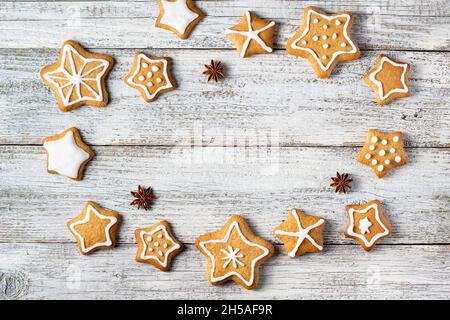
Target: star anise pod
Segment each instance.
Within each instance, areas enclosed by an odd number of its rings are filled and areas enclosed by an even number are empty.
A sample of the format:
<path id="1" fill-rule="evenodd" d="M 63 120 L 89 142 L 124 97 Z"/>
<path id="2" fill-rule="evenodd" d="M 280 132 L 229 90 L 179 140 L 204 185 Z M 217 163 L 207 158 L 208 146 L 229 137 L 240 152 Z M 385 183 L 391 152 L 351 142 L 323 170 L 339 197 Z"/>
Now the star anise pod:
<path id="1" fill-rule="evenodd" d="M 211 60 L 211 64 L 207 65 L 205 65 L 206 70 L 202 73 L 206 75 L 207 75 L 207 81 L 209 81 L 213 80 L 217 82 L 224 77 L 224 68 L 220 61 L 217 61 Z"/>
<path id="2" fill-rule="evenodd" d="M 155 198 L 152 193 L 153 192 L 151 187 L 146 188 L 140 185 L 138 187 L 138 191 L 136 192 L 131 191 L 131 194 L 137 199 L 135 199 L 129 204 L 132 205 L 137 205 L 138 209 L 142 207 L 146 210 L 148 210 L 150 206 L 150 202 L 154 200 Z"/>
<path id="3" fill-rule="evenodd" d="M 336 177 L 332 177 L 331 179 L 333 182 L 330 186 L 335 188 L 335 192 L 340 192 L 346 193 L 347 189 L 351 189 L 351 185 L 352 181 L 349 174 L 345 173 L 341 174 L 338 172 L 336 172 Z"/>

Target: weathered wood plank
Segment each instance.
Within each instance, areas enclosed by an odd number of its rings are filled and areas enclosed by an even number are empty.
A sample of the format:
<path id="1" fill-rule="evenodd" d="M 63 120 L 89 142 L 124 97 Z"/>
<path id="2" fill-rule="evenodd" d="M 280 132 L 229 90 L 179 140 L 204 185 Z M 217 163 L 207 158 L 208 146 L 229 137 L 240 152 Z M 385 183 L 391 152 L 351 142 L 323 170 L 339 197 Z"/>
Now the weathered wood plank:
<path id="1" fill-rule="evenodd" d="M 450 120 L 449 95 L 450 55 L 445 53 L 386 52 L 392 56 L 412 64 L 411 81 L 413 97 L 398 100 L 384 107 L 377 106 L 371 89 L 363 83 L 362 77 L 374 64 L 378 52 L 365 53 L 360 60 L 340 65 L 328 80 L 317 80 L 306 60 L 290 57 L 281 51 L 242 61 L 232 51 L 214 50 L 148 50 L 154 55 L 170 55 L 174 60 L 174 75 L 179 87 L 176 91 L 165 94 L 150 105 L 145 103 L 137 91 L 125 85 L 122 80 L 131 67 L 134 50 L 98 50 L 113 55 L 118 61 L 107 84 L 112 97 L 109 107 L 98 109 L 85 106 L 69 113 L 60 113 L 52 91 L 39 80 L 38 72 L 42 67 L 54 61 L 58 50 L 0 50 L 0 144 L 39 144 L 42 138 L 70 126 L 77 126 L 91 144 L 102 145 L 241 145 L 266 145 L 265 135 L 270 135 L 272 145 L 320 145 L 359 146 L 364 142 L 367 129 L 371 127 L 383 130 L 402 130 L 407 136 L 408 145 L 422 147 L 450 147 Z M 227 78 L 219 84 L 207 83 L 202 73 L 203 67 L 212 58 L 222 60 L 226 66 Z"/>
<path id="2" fill-rule="evenodd" d="M 243 213 L 257 233 L 274 242 L 272 231 L 285 217 L 290 208 L 297 207 L 309 214 L 317 214 L 326 219 L 325 242 L 329 244 L 355 244 L 353 240 L 345 238 L 343 234 L 346 222 L 345 205 L 377 198 L 383 202 L 385 212 L 394 227 L 394 234 L 382 242 L 386 244 L 423 244 L 450 243 L 449 229 L 450 177 L 450 151 L 443 149 L 408 149 L 410 162 L 379 181 L 370 168 L 357 163 L 355 159 L 358 149 L 350 148 L 216 148 L 94 147 L 97 156 L 88 167 L 83 181 L 75 182 L 61 176 L 47 174 L 45 170 L 45 156 L 41 146 L 2 146 L 0 150 L 0 242 L 68 242 L 73 240 L 65 226 L 68 219 L 78 214 L 86 200 L 94 200 L 106 208 L 119 211 L 125 217 L 120 234 L 120 243 L 133 243 L 135 228 L 152 224 L 161 219 L 168 219 L 176 229 L 176 233 L 184 242 L 193 243 L 199 234 L 214 230 L 225 223 L 231 213 Z M 132 199 L 129 192 L 137 188 L 137 184 L 152 185 L 158 198 L 149 212 L 128 206 Z M 354 191 L 346 195 L 335 194 L 329 186 L 331 177 L 337 170 L 352 173 L 355 181 Z"/>
<path id="3" fill-rule="evenodd" d="M 3 2 L 0 11 L 1 47 L 25 48 L 58 47 L 61 42 L 68 38 L 75 38 L 84 42 L 88 47 L 115 48 L 233 48 L 222 34 L 226 28 L 235 24 L 246 10 L 252 10 L 263 17 L 275 20 L 278 24 L 277 47 L 282 48 L 288 39 L 299 27 L 301 13 L 304 7 L 318 4 L 313 1 L 294 1 L 246 0 L 237 2 L 230 0 L 216 0 L 214 1 L 196 1 L 197 5 L 208 15 L 187 41 L 181 41 L 174 35 L 153 26 L 158 12 L 156 3 L 147 1 L 116 1 L 8 2 Z M 332 1 L 321 6 L 328 11 L 349 10 L 355 14 L 354 36 L 362 49 L 417 50 L 450 50 L 450 37 L 447 31 L 450 26 L 450 5 L 446 0 L 419 2 L 410 0 L 404 1 L 394 1 L 382 0 L 366 2 L 353 0 L 354 1 Z"/>
<path id="4" fill-rule="evenodd" d="M 135 245 L 124 245 L 86 257 L 81 256 L 74 245 L 70 244 L 2 244 L 0 246 L 0 278 L 6 279 L 0 282 L 0 298 L 53 299 L 219 299 L 231 299 L 450 299 L 450 272 L 448 261 L 450 246 L 399 246 L 383 245 L 368 254 L 356 246 L 330 246 L 321 254 L 309 255 L 290 260 L 282 251 L 282 247 L 277 247 L 278 253 L 265 264 L 262 269 L 260 286 L 257 290 L 249 291 L 230 283 L 219 287 L 210 286 L 205 277 L 205 260 L 195 247 L 191 245 L 175 259 L 172 270 L 165 273 L 150 266 L 134 262 Z M 6 287 L 8 283 L 14 286 Z"/>

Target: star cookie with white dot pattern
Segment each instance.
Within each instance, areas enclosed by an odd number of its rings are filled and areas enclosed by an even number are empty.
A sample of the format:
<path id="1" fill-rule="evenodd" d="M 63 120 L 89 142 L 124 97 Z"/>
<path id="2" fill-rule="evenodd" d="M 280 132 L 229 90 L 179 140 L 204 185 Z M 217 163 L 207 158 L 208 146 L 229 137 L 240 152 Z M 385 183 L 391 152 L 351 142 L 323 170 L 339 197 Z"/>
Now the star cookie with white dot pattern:
<path id="1" fill-rule="evenodd" d="M 286 49 L 288 53 L 294 55 L 305 58 L 309 60 L 316 74 L 320 78 L 327 78 L 331 73 L 338 62 L 354 60 L 360 58 L 360 51 L 350 36 L 353 19 L 351 12 L 339 12 L 331 15 L 326 13 L 315 7 L 310 6 L 304 9 L 302 25 L 299 31 L 287 42 Z"/>
<path id="2" fill-rule="evenodd" d="M 303 213 L 296 209 L 292 209 L 289 214 L 286 220 L 281 223 L 274 231 L 276 237 L 283 242 L 287 253 L 289 257 L 296 257 L 308 252 L 313 253 L 317 253 L 323 251 L 323 239 L 324 219 L 317 216 L 310 216 Z"/>
<path id="3" fill-rule="evenodd" d="M 149 103 L 155 100 L 160 95 L 165 92 L 171 91 L 175 89 L 175 86 L 173 78 L 170 72 L 169 65 L 170 58 L 164 57 L 150 57 L 141 52 L 137 52 L 134 57 L 134 63 L 132 69 L 125 78 L 125 83 L 131 87 L 137 89 L 141 94 L 145 101 Z"/>
<path id="4" fill-rule="evenodd" d="M 207 259 L 207 278 L 210 283 L 214 285 L 219 285 L 232 280 L 247 289 L 253 289 L 257 287 L 259 276 L 259 267 L 265 261 L 274 253 L 274 248 L 271 243 L 255 235 L 241 216 L 233 215 L 222 228 L 216 231 L 205 234 L 196 239 L 196 246 Z"/>
<path id="5" fill-rule="evenodd" d="M 366 143 L 359 153 L 357 159 L 361 163 L 370 166 L 376 175 L 380 178 L 384 177 L 391 169 L 404 165 L 407 161 L 407 155 L 404 149 L 404 141 L 403 134 L 400 132 L 385 133 L 374 129 L 369 129 Z"/>
<path id="6" fill-rule="evenodd" d="M 150 227 L 135 229 L 135 237 L 137 241 L 138 248 L 135 260 L 138 262 L 148 263 L 163 271 L 168 271 L 169 269 L 172 258 L 184 249 L 184 245 L 176 239 L 171 230 L 169 223 L 164 220 Z"/>
<path id="7" fill-rule="evenodd" d="M 59 174 L 70 178 L 74 180 L 81 180 L 85 166 L 95 155 L 91 148 L 82 141 L 79 131 L 75 127 L 67 129 L 58 135 L 48 137 L 43 139 L 43 147 L 45 148 L 47 155 L 47 172 L 53 174 Z"/>
<path id="8" fill-rule="evenodd" d="M 347 205 L 346 210 L 348 223 L 345 231 L 345 235 L 350 238 L 356 239 L 366 251 L 372 250 L 376 243 L 385 237 L 391 234 L 392 228 L 387 218 L 383 214 L 380 201 L 378 200 L 374 200 L 364 204 L 356 205 Z"/>
<path id="9" fill-rule="evenodd" d="M 379 105 L 384 105 L 395 99 L 412 96 L 409 86 L 409 81 L 408 77 L 410 69 L 410 64 L 399 62 L 383 54 L 378 57 L 375 67 L 366 74 L 363 79 L 375 92 L 376 100 Z"/>

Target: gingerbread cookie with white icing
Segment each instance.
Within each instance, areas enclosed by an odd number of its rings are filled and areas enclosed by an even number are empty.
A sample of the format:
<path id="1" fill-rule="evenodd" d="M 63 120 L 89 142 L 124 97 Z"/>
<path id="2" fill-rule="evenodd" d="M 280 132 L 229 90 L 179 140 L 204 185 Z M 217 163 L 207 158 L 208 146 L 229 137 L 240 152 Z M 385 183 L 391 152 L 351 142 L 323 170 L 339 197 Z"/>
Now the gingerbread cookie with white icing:
<path id="1" fill-rule="evenodd" d="M 288 215 L 287 219 L 280 224 L 274 231 L 275 236 L 284 244 L 288 256 L 292 258 L 308 253 L 317 253 L 323 251 L 323 239 L 324 219 L 317 216 L 306 215 L 297 209 L 292 209 Z"/>
<path id="2" fill-rule="evenodd" d="M 195 6 L 192 0 L 157 0 L 159 9 L 159 14 L 156 21 L 155 26 L 173 32 L 181 39 L 186 39 L 192 30 L 205 16 L 201 10 Z"/>
<path id="3" fill-rule="evenodd" d="M 361 163 L 370 166 L 376 175 L 380 178 L 384 177 L 389 171 L 395 168 L 406 164 L 408 158 L 405 150 L 404 149 L 404 138 L 402 133 L 397 131 L 388 133 L 383 132 L 373 129 L 369 129 L 366 143 L 359 153 L 357 159 Z"/>
<path id="4" fill-rule="evenodd" d="M 120 222 L 120 214 L 114 211 L 103 210 L 99 205 L 91 201 L 88 201 L 83 208 L 82 212 L 67 223 L 67 226 L 77 242 L 80 253 L 84 255 L 90 254 L 99 249 L 108 248 L 113 248 L 116 243 L 116 234 L 119 222 Z"/>
<path id="5" fill-rule="evenodd" d="M 286 49 L 288 53 L 294 55 L 305 58 L 309 60 L 316 74 L 320 78 L 327 78 L 331 73 L 338 62 L 349 61 L 360 58 L 360 51 L 350 36 L 350 33 L 353 21 L 352 13 L 348 12 L 340 12 L 333 14 L 328 14 L 315 7 L 311 6 L 304 9 L 302 25 L 299 31 L 287 42 Z"/>
<path id="6" fill-rule="evenodd" d="M 247 11 L 241 20 L 238 24 L 226 30 L 225 34 L 230 41 L 235 45 L 240 57 L 242 58 L 249 57 L 256 54 L 262 54 L 271 53 L 273 50 L 272 40 L 275 29 L 275 22 L 261 19 L 254 14 Z"/>
<path id="7" fill-rule="evenodd" d="M 155 100 L 162 93 L 171 91 L 175 89 L 175 83 L 170 71 L 169 62 L 170 64 L 170 58 L 166 57 L 150 57 L 141 52 L 136 52 L 134 58 L 134 63 L 132 69 L 125 78 L 125 83 L 131 87 L 137 89 L 141 94 L 145 101 L 149 103 Z"/>
<path id="8" fill-rule="evenodd" d="M 171 230 L 169 223 L 164 220 L 150 227 L 135 229 L 135 237 L 137 241 L 138 248 L 135 260 L 138 262 L 146 263 L 150 264 L 163 271 L 169 270 L 171 261 L 173 257 L 183 250 L 184 246 L 181 242 L 176 239 Z"/>
<path id="9" fill-rule="evenodd" d="M 232 280 L 247 289 L 255 289 L 258 284 L 260 265 L 270 257 L 274 252 L 274 248 L 271 243 L 255 235 L 241 216 L 237 215 L 233 215 L 222 228 L 216 231 L 205 234 L 196 239 L 196 246 L 207 259 L 207 278 L 210 283 L 214 285 L 219 285 Z"/>
<path id="10" fill-rule="evenodd" d="M 70 178 L 74 180 L 81 180 L 85 166 L 95 155 L 91 148 L 82 141 L 79 131 L 75 127 L 67 129 L 58 135 L 48 137 L 43 139 L 43 147 L 45 148 L 47 156 L 46 164 L 48 173 L 55 174 L 59 174 Z"/>
<path id="11" fill-rule="evenodd" d="M 380 54 L 375 65 L 364 77 L 364 81 L 375 91 L 376 100 L 379 105 L 384 105 L 395 99 L 412 96 L 409 86 L 409 77 L 410 66 L 408 63 L 404 63 L 394 60 L 386 55 Z"/>
<path id="12" fill-rule="evenodd" d="M 40 73 L 41 78 L 54 92 L 57 98 L 59 109 L 65 112 L 70 111 L 82 105 L 88 105 L 96 107 L 103 107 L 107 105 L 109 100 L 105 84 L 105 79 L 112 68 L 114 64 L 114 59 L 108 55 L 91 53 L 82 48 L 79 44 L 72 40 L 67 40 L 63 45 L 60 51 L 59 58 L 57 62 L 42 69 Z"/>
<path id="13" fill-rule="evenodd" d="M 367 252 L 371 251 L 378 241 L 392 233 L 392 228 L 387 218 L 383 214 L 380 201 L 378 200 L 374 200 L 365 204 L 357 205 L 347 205 L 346 210 L 348 222 L 347 227 L 345 231 L 345 235 L 350 238 L 356 239 Z"/>

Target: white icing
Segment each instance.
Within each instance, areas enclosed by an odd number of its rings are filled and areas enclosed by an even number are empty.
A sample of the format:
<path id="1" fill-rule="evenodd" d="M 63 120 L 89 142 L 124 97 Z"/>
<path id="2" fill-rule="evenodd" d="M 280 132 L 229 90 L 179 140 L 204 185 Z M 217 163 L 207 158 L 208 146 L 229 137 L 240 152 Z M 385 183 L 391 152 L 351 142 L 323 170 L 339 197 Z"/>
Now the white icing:
<path id="1" fill-rule="evenodd" d="M 366 159 L 370 159 L 371 158 L 371 154 L 369 153 L 368 152 L 365 156 Z"/>
<path id="2" fill-rule="evenodd" d="M 306 45 L 307 43 L 306 39 L 305 41 L 304 39 L 301 43 L 303 44 L 301 45 Z"/>
<path id="3" fill-rule="evenodd" d="M 314 41 L 318 41 L 319 37 L 317 36 L 313 36 L 313 39 Z"/>
<path id="4" fill-rule="evenodd" d="M 159 242 L 155 242 L 154 245 L 155 247 L 159 247 Z"/>
<path id="5" fill-rule="evenodd" d="M 351 17 L 347 14 L 343 14 L 332 16 L 322 14 L 310 9 L 307 14 L 307 18 L 306 27 L 302 34 L 296 39 L 292 42 L 291 47 L 295 49 L 303 50 L 309 52 L 314 58 L 323 71 L 328 70 L 335 60 L 338 55 L 343 54 L 349 54 L 356 53 L 357 49 L 356 47 L 348 35 L 348 28 L 350 23 Z M 338 51 L 334 52 L 330 60 L 327 65 L 324 65 L 318 56 L 316 52 L 309 48 L 304 48 L 297 46 L 297 42 L 299 41 L 307 35 L 310 29 L 310 24 L 311 16 L 313 13 L 329 21 L 339 18 L 345 18 L 345 23 L 343 29 L 343 35 L 352 48 L 350 51 Z"/>
<path id="6" fill-rule="evenodd" d="M 314 23 L 318 23 L 319 21 L 316 17 L 313 21 Z"/>
<path id="7" fill-rule="evenodd" d="M 232 263 L 233 268 L 237 270 L 239 264 L 239 266 L 245 266 L 245 264 L 239 260 L 245 256 L 241 253 L 239 253 L 240 249 L 239 248 L 233 249 L 231 245 L 227 246 L 227 250 L 223 249 L 219 250 L 226 256 L 221 259 L 225 261 L 222 267 L 225 268 L 231 263 Z"/>
<path id="8" fill-rule="evenodd" d="M 379 162 L 375 159 L 372 160 L 372 165 L 375 165 Z"/>
<path id="9" fill-rule="evenodd" d="M 326 25 L 323 25 L 323 29 L 328 29 L 328 25 L 324 24 Z"/>
<path id="10" fill-rule="evenodd" d="M 323 48 L 325 49 L 329 48 L 329 45 L 327 44 L 323 44 Z"/>
<path id="11" fill-rule="evenodd" d="M 148 68 L 149 67 L 148 63 L 143 63 L 142 66 L 144 68 Z"/>
<path id="12" fill-rule="evenodd" d="M 62 175 L 75 179 L 78 177 L 80 167 L 85 161 L 89 159 L 90 155 L 76 144 L 75 138 L 73 133 L 70 129 L 63 137 L 57 140 L 45 141 L 43 145 L 48 154 L 48 163 L 47 167 L 49 171 L 54 171 Z"/>
<path id="13" fill-rule="evenodd" d="M 368 218 L 367 215 L 365 218 L 360 220 L 359 223 L 359 227 L 361 234 L 369 233 L 370 235 L 370 231 L 369 229 L 372 225 L 372 224 Z"/>
<path id="14" fill-rule="evenodd" d="M 393 139 L 394 142 L 398 142 L 399 140 L 399 136 L 394 136 Z"/>
<path id="15" fill-rule="evenodd" d="M 257 262 L 266 256 L 270 253 L 269 249 L 259 244 L 250 241 L 245 237 L 240 229 L 239 225 L 237 221 L 233 221 L 230 225 L 228 231 L 223 239 L 216 239 L 205 241 L 200 242 L 199 245 L 208 256 L 211 260 L 210 279 L 211 282 L 218 282 L 223 280 L 231 276 L 235 276 L 242 280 L 247 286 L 251 286 L 253 284 L 255 277 L 255 267 Z M 221 276 L 215 277 L 214 273 L 216 266 L 216 259 L 214 255 L 206 248 L 206 245 L 210 243 L 228 243 L 231 234 L 234 228 L 236 230 L 240 239 L 244 242 L 249 246 L 258 248 L 263 251 L 261 254 L 252 260 L 250 268 L 250 277 L 247 281 L 239 272 L 233 271 L 228 272 Z"/>
<path id="16" fill-rule="evenodd" d="M 154 65 L 154 66 L 151 67 L 152 71 L 155 72 L 159 71 L 159 68 L 158 67 Z"/>
<path id="17" fill-rule="evenodd" d="M 380 156 L 385 156 L 386 153 L 385 150 L 380 150 L 379 153 Z"/>
<path id="18" fill-rule="evenodd" d="M 107 216 L 100 213 L 96 210 L 93 206 L 89 205 L 86 210 L 86 214 L 84 219 L 73 223 L 69 225 L 70 229 L 80 241 L 81 245 L 81 249 L 83 253 L 87 253 L 94 249 L 98 247 L 108 246 L 112 246 L 112 241 L 110 233 L 110 229 L 111 229 L 113 225 L 117 223 L 117 218 L 113 216 Z M 108 220 L 110 221 L 104 230 L 105 234 L 106 240 L 105 242 L 98 242 L 89 247 L 86 248 L 85 241 L 83 237 L 77 232 L 75 228 L 76 226 L 85 224 L 89 222 L 91 218 L 91 214 L 95 214 L 99 219 L 104 220 Z"/>
<path id="19" fill-rule="evenodd" d="M 139 82 L 140 81 L 144 81 L 145 79 L 145 77 L 141 75 L 141 76 L 138 77 Z"/>
<path id="20" fill-rule="evenodd" d="M 386 165 L 389 165 L 390 164 L 390 160 L 388 159 L 386 159 L 385 162 Z"/>
<path id="21" fill-rule="evenodd" d="M 141 231 L 139 235 L 141 240 L 143 244 L 143 249 L 141 253 L 140 258 L 144 260 L 153 260 L 160 264 L 163 267 L 167 267 L 169 255 L 174 251 L 180 248 L 180 245 L 171 238 L 168 232 L 166 227 L 163 225 L 158 225 L 156 228 L 149 232 L 145 231 Z M 162 231 L 166 240 L 171 243 L 171 247 L 164 255 L 164 259 L 162 261 L 153 255 L 146 255 L 146 250 L 152 252 L 153 250 L 143 238 L 147 235 L 152 235 L 160 231 Z M 153 246 L 157 247 L 159 246 L 159 242 L 155 242 Z M 159 250 L 158 253 L 161 257 L 163 255 L 160 254 L 161 250 Z M 166 246 L 162 246 L 165 248 L 167 247 L 167 243 Z"/>
<path id="22" fill-rule="evenodd" d="M 371 151 L 375 150 L 375 146 L 374 145 L 370 145 L 369 148 Z"/>
<path id="23" fill-rule="evenodd" d="M 384 166 L 383 165 L 379 165 L 377 168 L 378 171 L 381 172 L 384 170 Z"/>
<path id="24" fill-rule="evenodd" d="M 387 140 L 384 139 L 380 142 L 384 145 L 387 145 L 388 141 L 387 143 Z"/>
<path id="25" fill-rule="evenodd" d="M 71 44 L 65 44 L 62 49 L 62 59 L 59 66 L 56 70 L 43 74 L 43 78 L 56 87 L 59 95 L 64 106 L 67 107 L 83 101 L 95 101 L 99 102 L 104 100 L 104 97 L 102 87 L 102 78 L 105 74 L 110 64 L 108 60 L 96 58 L 84 58 Z M 77 70 L 74 56 L 78 62 L 79 60 L 83 62 L 82 66 Z M 89 92 L 89 96 L 82 96 L 82 87 L 87 89 Z M 96 67 L 83 71 L 91 63 L 99 64 Z M 98 69 L 102 70 L 94 77 L 88 76 Z M 70 68 L 70 70 L 66 70 L 67 61 Z M 76 97 L 75 99 L 71 100 L 71 97 Z M 61 77 L 61 72 L 65 76 Z"/>
<path id="26" fill-rule="evenodd" d="M 374 136 L 371 138 L 372 142 L 376 143 L 378 141 L 378 137 Z"/>
<path id="27" fill-rule="evenodd" d="M 395 160 L 397 163 L 401 162 L 401 157 L 400 156 L 396 156 L 395 159 Z"/>
<path id="28" fill-rule="evenodd" d="M 322 38 L 323 40 L 327 40 L 328 38 L 328 36 L 327 35 L 323 35 Z"/>
<path id="29" fill-rule="evenodd" d="M 377 204 L 375 203 L 361 210 L 357 210 L 353 208 L 349 208 L 349 226 L 347 230 L 347 234 L 354 236 L 362 240 L 366 247 L 372 247 L 377 240 L 382 237 L 389 234 L 389 230 L 387 228 L 380 219 L 380 216 Z M 369 242 L 364 235 L 357 233 L 353 231 L 355 226 L 354 223 L 354 212 L 358 213 L 363 214 L 367 213 L 372 208 L 375 212 L 375 218 L 384 231 L 373 236 Z"/>
<path id="30" fill-rule="evenodd" d="M 337 19 L 335 23 L 337 26 L 341 25 L 341 22 L 338 20 Z"/>
<path id="31" fill-rule="evenodd" d="M 276 24 L 272 21 L 268 24 L 260 29 L 254 30 L 251 23 L 251 17 L 250 12 L 247 11 L 245 15 L 247 20 L 248 31 L 240 31 L 229 29 L 228 28 L 225 32 L 226 35 L 231 34 L 237 34 L 247 37 L 242 47 L 240 54 L 241 58 L 244 58 L 251 40 L 256 41 L 264 50 L 268 52 L 272 52 L 274 50 L 266 44 L 259 36 L 259 32 L 260 33 L 271 28 Z"/>
<path id="32" fill-rule="evenodd" d="M 388 58 L 389 57 L 384 56 L 381 60 L 378 68 L 373 72 L 369 74 L 369 78 L 377 87 L 379 96 L 381 100 L 388 98 L 391 94 L 396 93 L 407 93 L 409 90 L 406 84 L 405 79 L 406 74 L 408 67 L 408 65 L 404 63 L 397 63 Z M 375 77 L 382 69 L 385 62 L 390 64 L 394 66 L 403 68 L 403 71 L 400 80 L 402 84 L 402 88 L 396 88 L 392 89 L 385 95 L 382 82 L 376 79 Z M 398 142 L 398 136 L 396 141 L 394 136 L 394 142 Z"/>
<path id="33" fill-rule="evenodd" d="M 311 244 L 319 250 L 322 251 L 323 247 L 316 243 L 314 239 L 308 233 L 313 229 L 323 224 L 325 220 L 320 219 L 315 223 L 305 228 L 302 227 L 299 217 L 296 211 L 292 209 L 291 213 L 295 219 L 297 225 L 298 231 L 296 232 L 291 232 L 280 230 L 276 230 L 274 234 L 296 237 L 298 238 L 295 247 L 287 254 L 291 257 L 294 257 L 298 249 L 305 239 L 309 240 Z"/>
<path id="34" fill-rule="evenodd" d="M 390 153 L 395 153 L 396 149 L 395 151 L 395 148 L 391 148 L 390 151 Z"/>
<path id="35" fill-rule="evenodd" d="M 177 30 L 180 34 L 184 34 L 187 28 L 193 21 L 199 17 L 197 13 L 192 11 L 187 5 L 187 0 L 174 0 L 172 1 L 160 0 L 163 8 L 164 12 L 160 20 L 161 23 L 169 26 Z"/>
<path id="36" fill-rule="evenodd" d="M 342 42 L 341 45 L 341 47 L 346 47 L 347 44 L 344 42 Z"/>

